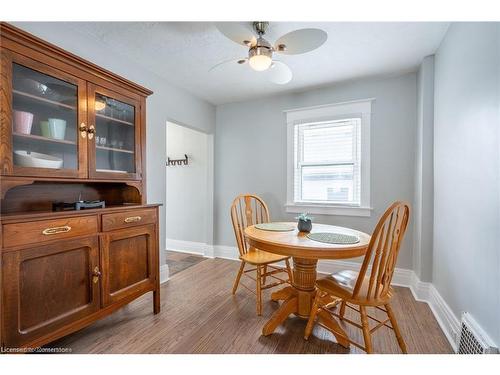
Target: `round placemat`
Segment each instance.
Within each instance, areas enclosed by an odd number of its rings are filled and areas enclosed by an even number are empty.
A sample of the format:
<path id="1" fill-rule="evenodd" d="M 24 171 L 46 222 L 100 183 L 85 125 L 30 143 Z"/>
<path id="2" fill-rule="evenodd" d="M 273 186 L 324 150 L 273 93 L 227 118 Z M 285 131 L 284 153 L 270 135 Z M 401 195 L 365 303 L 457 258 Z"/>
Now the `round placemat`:
<path id="1" fill-rule="evenodd" d="M 312 240 L 324 243 L 335 244 L 353 244 L 357 243 L 361 240 L 358 236 L 354 235 L 343 234 L 343 233 L 326 232 L 324 233 L 311 233 L 306 236 Z"/>
<path id="2" fill-rule="evenodd" d="M 289 224 L 285 223 L 273 222 L 269 222 L 271 223 L 263 223 L 257 224 L 256 223 L 255 228 L 262 230 L 271 231 L 276 231 L 281 232 L 292 231 L 296 228 L 295 227 Z"/>

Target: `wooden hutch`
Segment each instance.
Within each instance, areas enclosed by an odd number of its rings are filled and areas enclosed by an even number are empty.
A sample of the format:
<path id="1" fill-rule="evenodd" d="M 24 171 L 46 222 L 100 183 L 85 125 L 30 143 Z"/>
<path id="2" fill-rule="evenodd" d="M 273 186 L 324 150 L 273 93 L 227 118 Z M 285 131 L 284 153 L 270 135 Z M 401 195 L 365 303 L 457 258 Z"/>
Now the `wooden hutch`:
<path id="1" fill-rule="evenodd" d="M 153 291 L 153 309 L 156 314 L 160 311 L 158 243 L 158 205 L 146 205 L 146 133 L 146 98 L 151 91 L 112 73 L 10 25 L 2 22 L 0 28 L 0 214 L 0 347 L 38 347 L 80 329 L 109 314 L 147 292 Z M 80 210 L 69 210 L 56 202 L 74 203 L 82 201 L 105 201 L 105 207 Z"/>

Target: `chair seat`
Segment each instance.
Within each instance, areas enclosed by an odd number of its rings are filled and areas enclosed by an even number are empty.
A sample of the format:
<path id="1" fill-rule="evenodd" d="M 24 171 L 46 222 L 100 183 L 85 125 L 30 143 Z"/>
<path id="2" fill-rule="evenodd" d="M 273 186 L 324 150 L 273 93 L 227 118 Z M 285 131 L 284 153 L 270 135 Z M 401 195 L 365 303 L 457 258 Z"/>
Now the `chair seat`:
<path id="1" fill-rule="evenodd" d="M 271 253 L 254 248 L 250 248 L 248 252 L 240 257 L 240 259 L 250 264 L 257 265 L 261 265 L 273 263 L 285 260 L 289 258 L 288 256 L 279 255 Z"/>
<path id="2" fill-rule="evenodd" d="M 342 270 L 317 281 L 316 284 L 319 289 L 331 295 L 353 303 L 364 305 L 377 305 L 387 303 L 392 296 L 393 292 L 392 288 L 390 286 L 388 294 L 382 298 L 375 299 L 371 298 L 369 302 L 366 298 L 369 285 L 369 277 L 365 276 L 360 290 L 356 298 L 353 297 L 353 293 L 358 277 L 359 272 L 350 270 Z M 372 290 L 371 294 L 373 295 L 374 291 Z"/>

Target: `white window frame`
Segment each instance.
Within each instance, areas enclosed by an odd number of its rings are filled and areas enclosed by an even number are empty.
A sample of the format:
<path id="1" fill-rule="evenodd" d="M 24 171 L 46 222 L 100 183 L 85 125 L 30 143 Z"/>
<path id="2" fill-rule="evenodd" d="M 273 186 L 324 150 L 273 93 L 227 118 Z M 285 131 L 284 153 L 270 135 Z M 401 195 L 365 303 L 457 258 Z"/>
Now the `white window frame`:
<path id="1" fill-rule="evenodd" d="M 307 212 L 312 214 L 358 216 L 370 217 L 372 211 L 370 199 L 370 135 L 371 107 L 373 99 L 366 99 L 362 100 L 346 102 L 289 110 L 285 111 L 287 131 L 287 201 L 285 205 L 286 213 L 298 213 Z M 360 204 L 355 206 L 351 204 L 299 202 L 295 201 L 295 162 L 294 147 L 295 127 L 300 124 L 347 119 L 350 118 L 361 118 L 360 130 L 361 134 L 361 152 L 360 165 L 361 169 Z"/>

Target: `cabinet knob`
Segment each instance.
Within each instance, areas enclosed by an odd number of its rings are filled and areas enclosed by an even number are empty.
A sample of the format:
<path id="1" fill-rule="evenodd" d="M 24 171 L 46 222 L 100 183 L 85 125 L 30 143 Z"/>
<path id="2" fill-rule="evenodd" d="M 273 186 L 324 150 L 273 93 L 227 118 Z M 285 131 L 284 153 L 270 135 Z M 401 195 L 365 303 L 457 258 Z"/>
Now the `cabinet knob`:
<path id="1" fill-rule="evenodd" d="M 94 125 L 90 125 L 89 129 L 87 130 L 88 136 L 88 137 L 90 140 L 93 139 L 95 132 L 95 127 Z"/>
<path id="2" fill-rule="evenodd" d="M 93 274 L 93 283 L 96 284 L 98 282 L 101 275 L 101 273 L 98 266 L 97 265 L 94 269 Z"/>
<path id="3" fill-rule="evenodd" d="M 85 123 L 83 121 L 80 125 L 79 129 L 81 137 L 84 138 L 86 138 L 88 129 Z"/>

